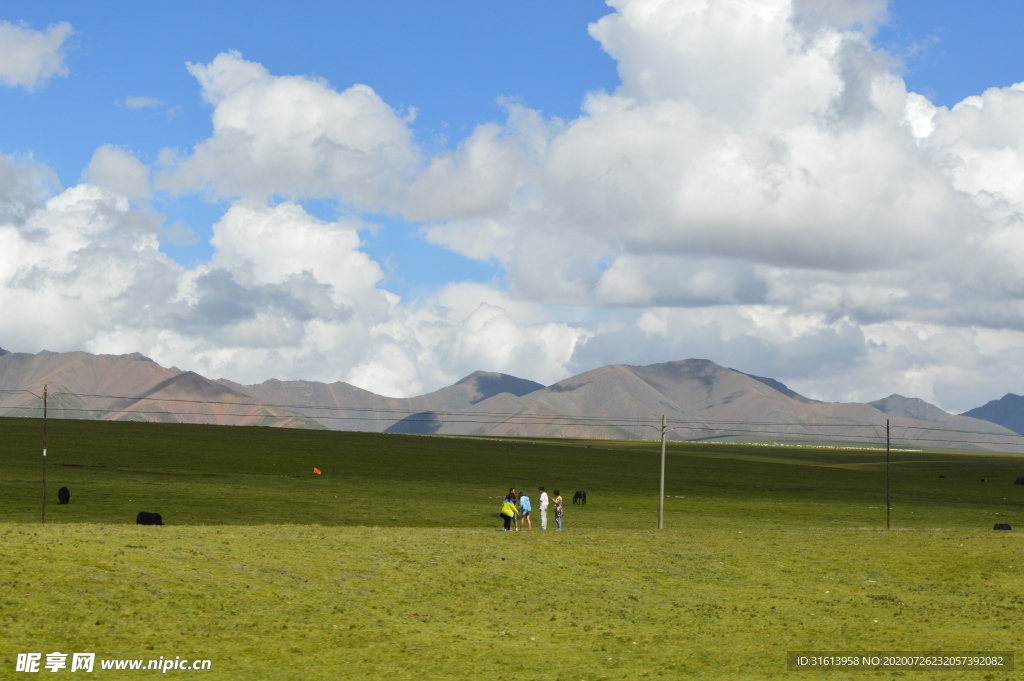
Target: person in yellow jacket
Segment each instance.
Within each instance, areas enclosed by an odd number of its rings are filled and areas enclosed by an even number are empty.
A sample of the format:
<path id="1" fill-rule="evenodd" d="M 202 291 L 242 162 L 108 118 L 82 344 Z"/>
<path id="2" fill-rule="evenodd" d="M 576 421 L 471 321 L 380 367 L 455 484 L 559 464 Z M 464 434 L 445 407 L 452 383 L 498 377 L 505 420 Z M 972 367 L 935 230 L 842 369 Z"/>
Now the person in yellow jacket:
<path id="1" fill-rule="evenodd" d="M 502 531 L 509 531 L 516 513 L 516 496 L 510 492 L 505 498 L 502 505 L 501 511 L 504 527 L 503 525 Z"/>

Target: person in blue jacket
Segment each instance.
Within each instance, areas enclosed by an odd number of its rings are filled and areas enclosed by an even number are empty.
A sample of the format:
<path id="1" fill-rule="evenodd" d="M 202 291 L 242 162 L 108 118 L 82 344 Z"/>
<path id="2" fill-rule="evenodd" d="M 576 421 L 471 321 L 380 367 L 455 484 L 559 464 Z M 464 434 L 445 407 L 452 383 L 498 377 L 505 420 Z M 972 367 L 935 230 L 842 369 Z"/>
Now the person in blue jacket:
<path id="1" fill-rule="evenodd" d="M 519 511 L 518 529 L 522 529 L 524 519 L 528 529 L 532 529 L 532 523 L 530 518 L 531 510 L 531 502 L 528 496 L 520 492 L 518 505 Z"/>

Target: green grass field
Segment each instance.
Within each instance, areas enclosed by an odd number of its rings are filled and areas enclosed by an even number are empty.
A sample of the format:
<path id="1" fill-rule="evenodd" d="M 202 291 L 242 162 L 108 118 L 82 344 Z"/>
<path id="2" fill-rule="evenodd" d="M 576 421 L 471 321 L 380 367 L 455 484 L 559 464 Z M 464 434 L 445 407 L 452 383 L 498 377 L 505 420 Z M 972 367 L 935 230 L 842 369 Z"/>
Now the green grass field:
<path id="1" fill-rule="evenodd" d="M 669 679 L 1022 678 L 1022 672 L 786 672 L 786 651 L 1018 651 L 1024 608 L 1020 531 L 1024 488 L 1011 483 L 1024 473 L 1024 457 L 1003 455 L 905 452 L 893 453 L 893 531 L 885 531 L 885 452 L 708 444 L 669 444 L 665 530 L 657 531 L 658 442 L 493 440 L 182 425 L 49 421 L 47 525 L 40 524 L 41 421 L 0 418 L 0 678 L 27 678 L 14 672 L 18 652 L 95 652 L 99 658 L 198 658 L 212 660 L 209 671 L 168 671 L 167 676 L 215 679 Z M 588 506 L 567 506 L 564 532 L 498 533 L 499 498 L 511 485 L 534 492 L 539 484 L 564 492 L 587 489 Z M 141 510 L 161 512 L 166 527 L 142 527 L 132 524 Z M 97 677 L 135 679 L 158 673 L 99 670 Z M 56 505 L 56 489 L 67 485 L 72 503 Z M 1014 532 L 993 532 L 996 522 L 1011 523 Z"/>

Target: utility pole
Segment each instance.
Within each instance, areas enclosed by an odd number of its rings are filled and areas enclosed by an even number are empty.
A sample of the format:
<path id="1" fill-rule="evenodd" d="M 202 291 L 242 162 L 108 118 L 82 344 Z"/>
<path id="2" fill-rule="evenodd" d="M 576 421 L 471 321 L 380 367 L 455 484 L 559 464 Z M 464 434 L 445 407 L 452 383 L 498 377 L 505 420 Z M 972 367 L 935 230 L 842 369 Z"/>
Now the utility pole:
<path id="1" fill-rule="evenodd" d="M 887 419 L 886 428 L 887 437 L 886 442 L 887 447 L 886 450 L 886 517 L 887 530 L 891 529 L 891 472 L 890 449 L 890 430 L 889 419 Z"/>
<path id="2" fill-rule="evenodd" d="M 665 469 L 666 447 L 667 421 L 667 416 L 663 414 L 661 430 L 661 446 L 660 469 L 659 503 L 658 520 L 658 529 L 664 529 L 664 509 L 665 487 Z"/>
<path id="3" fill-rule="evenodd" d="M 44 383 L 43 404 L 43 439 L 42 462 L 42 523 L 45 524 L 46 520 L 46 458 L 47 452 L 46 448 L 47 440 L 47 394 L 48 386 Z"/>

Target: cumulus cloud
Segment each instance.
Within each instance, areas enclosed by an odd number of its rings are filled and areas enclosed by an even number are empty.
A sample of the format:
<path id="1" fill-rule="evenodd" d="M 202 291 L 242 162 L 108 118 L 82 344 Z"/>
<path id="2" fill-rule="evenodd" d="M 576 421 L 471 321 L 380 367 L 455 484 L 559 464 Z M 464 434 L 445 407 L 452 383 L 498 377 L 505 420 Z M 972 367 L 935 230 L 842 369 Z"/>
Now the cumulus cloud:
<path id="1" fill-rule="evenodd" d="M 72 31 L 71 25 L 66 22 L 55 24 L 42 31 L 35 30 L 24 24 L 16 24 L 0 20 L 0 84 L 33 90 L 42 86 L 53 77 L 66 75 L 68 71 L 65 62 L 64 46 Z"/>
<path id="2" fill-rule="evenodd" d="M 842 28 L 857 27 L 870 33 L 872 29 L 885 21 L 888 16 L 887 10 L 888 0 L 793 0 L 794 23 L 816 29 L 823 25 L 829 25 Z"/>
<path id="3" fill-rule="evenodd" d="M 542 149 L 531 154 L 544 160 L 502 211 L 461 223 L 460 205 L 451 205 L 451 219 L 430 229 L 431 238 L 468 254 L 488 252 L 514 264 L 524 239 L 562 237 L 566 247 L 581 236 L 604 245 L 597 259 L 671 253 L 682 258 L 700 256 L 793 268 L 856 272 L 896 266 L 910 258 L 931 260 L 960 245 L 978 216 L 971 199 L 951 183 L 943 155 L 919 138 L 931 117 L 919 97 L 909 97 L 901 80 L 889 70 L 890 60 L 873 50 L 863 33 L 819 22 L 812 27 L 798 25 L 790 2 L 667 2 L 636 0 L 616 3 L 619 11 L 592 26 L 591 32 L 618 61 L 622 84 L 615 93 L 591 93 L 584 102 L 584 115 L 552 134 Z M 486 218 L 523 228 L 483 249 L 478 222 Z M 583 289 L 600 290 L 601 275 L 582 263 L 573 268 Z M 570 248 L 546 249 L 551 259 L 566 257 L 596 263 L 592 251 L 576 256 Z M 529 273 L 543 269 L 558 275 L 567 268 L 534 261 Z M 553 280 L 544 284 L 567 290 L 565 281 Z M 537 280 L 523 285 L 537 290 Z"/>
<path id="4" fill-rule="evenodd" d="M 272 76 L 262 65 L 244 60 L 238 52 L 221 53 L 209 64 L 189 64 L 189 70 L 201 84 L 204 99 L 213 106 L 213 135 L 182 156 L 170 150 L 162 156 L 167 167 L 159 179 L 161 187 L 174 191 L 209 190 L 222 197 L 259 199 L 275 195 L 294 198 L 333 197 L 368 209 L 392 204 L 420 156 L 405 118 L 389 106 L 367 85 L 355 85 L 339 93 L 322 81 L 302 76 Z"/>
<path id="5" fill-rule="evenodd" d="M 580 332 L 564 322 L 553 321 L 541 305 L 516 301 L 488 287 L 456 284 L 428 299 L 405 302 L 381 286 L 383 270 L 361 250 L 360 232 L 370 226 L 354 217 L 328 222 L 313 217 L 298 203 L 235 202 L 213 227 L 213 258 L 192 268 L 179 265 L 160 252 L 160 239 L 168 229 L 155 214 L 133 206 L 125 195 L 97 184 L 83 184 L 55 193 L 42 169 L 0 156 L 0 199 L 0 303 L 5 347 L 17 349 L 85 350 L 111 353 L 143 351 L 159 362 L 243 381 L 260 381 L 271 377 L 346 380 L 379 393 L 402 396 L 429 391 L 481 368 L 555 378 L 562 376 Z M 120 162 L 122 150 L 106 149 Z"/>
<path id="6" fill-rule="evenodd" d="M 512 294 L 536 301 L 629 311 L 611 317 L 578 348 L 572 364 L 581 369 L 616 360 L 616 352 L 644 361 L 700 355 L 800 382 L 820 396 L 862 398 L 885 382 L 967 408 L 938 384 L 965 386 L 968 373 L 943 368 L 959 353 L 997 384 L 1001 378 L 985 359 L 992 352 L 973 338 L 1014 335 L 1024 329 L 1024 188 L 1024 84 L 991 89 L 948 110 L 905 88 L 893 58 L 871 45 L 870 36 L 887 11 L 883 0 L 721 0 L 613 0 L 614 12 L 589 27 L 592 35 L 617 62 L 621 85 L 613 92 L 593 92 L 585 97 L 581 116 L 560 126 L 535 125 L 536 134 L 515 153 L 516 127 L 483 127 L 441 163 L 444 168 L 487 167 L 483 141 L 501 140 L 505 146 L 491 150 L 489 160 L 514 159 L 515 182 L 478 172 L 458 181 L 465 195 L 508 197 L 504 204 L 466 212 L 465 201 L 434 191 L 427 237 L 469 257 L 494 259 L 505 265 Z M 681 327 L 669 336 L 643 333 L 629 321 L 651 309 L 673 309 L 679 319 L 709 314 L 719 321 Z M 728 337 L 721 319 L 756 319 L 767 309 L 806 328 L 781 335 L 751 321 L 740 334 Z M 956 352 L 941 350 L 936 328 L 960 339 Z M 817 347 L 834 350 L 835 361 L 810 351 Z M 883 382 L 872 378 L 881 364 L 890 367 Z M 802 366 L 814 367 L 822 382 L 813 383 Z M 1019 367 L 1004 348 L 999 356 Z"/>
<path id="7" fill-rule="evenodd" d="M 59 180 L 52 170 L 40 164 L 28 163 L 20 163 L 11 157 L 0 154 L 0 223 L 15 226 L 21 226 L 29 215 L 47 199 L 59 185 Z"/>
<path id="8" fill-rule="evenodd" d="M 89 164 L 83 174 L 83 180 L 88 183 L 106 187 L 122 194 L 129 199 L 144 199 L 150 195 L 149 178 L 149 168 L 130 152 L 112 145 L 103 145 L 95 151 Z"/>
<path id="9" fill-rule="evenodd" d="M 545 121 L 539 113 L 512 101 L 504 100 L 508 115 L 505 124 L 488 123 L 480 126 L 452 152 L 437 155 L 416 175 L 403 205 L 404 214 L 415 220 L 449 219 L 456 217 L 465 219 L 488 215 L 506 208 L 536 169 L 552 131 L 560 127 L 559 122 Z"/>
<path id="10" fill-rule="evenodd" d="M 0 222 L 0 309 L 4 310 L 5 334 L 13 347 L 82 349 L 92 344 L 98 334 L 108 333 L 127 322 L 154 316 L 150 302 L 164 299 L 174 289 L 178 267 L 158 251 L 157 224 L 150 216 L 130 210 L 127 199 L 109 190 L 91 185 L 80 185 L 64 191 L 30 210 L 22 222 Z"/>

